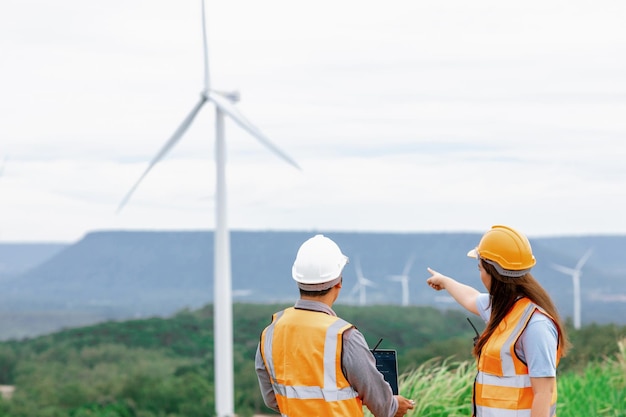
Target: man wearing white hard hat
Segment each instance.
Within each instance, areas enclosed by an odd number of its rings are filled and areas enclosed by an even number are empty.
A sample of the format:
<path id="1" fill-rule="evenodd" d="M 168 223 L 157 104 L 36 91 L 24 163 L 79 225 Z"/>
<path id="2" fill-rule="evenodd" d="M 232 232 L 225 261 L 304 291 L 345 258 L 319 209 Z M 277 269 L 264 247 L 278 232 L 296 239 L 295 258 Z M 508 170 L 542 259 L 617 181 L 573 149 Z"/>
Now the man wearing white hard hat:
<path id="1" fill-rule="evenodd" d="M 414 407 L 414 402 L 399 395 L 393 395 L 391 387 L 377 369 L 375 360 L 362 334 L 351 324 L 338 317 L 332 308 L 342 287 L 342 272 L 349 259 L 329 237 L 319 234 L 304 242 L 298 250 L 292 269 L 292 276 L 300 290 L 300 297 L 294 306 L 273 314 L 272 322 L 262 333 L 256 356 L 255 365 L 261 391 L 266 405 L 282 415 L 291 417 L 332 416 L 363 416 L 363 404 L 377 417 L 400 417 Z"/>

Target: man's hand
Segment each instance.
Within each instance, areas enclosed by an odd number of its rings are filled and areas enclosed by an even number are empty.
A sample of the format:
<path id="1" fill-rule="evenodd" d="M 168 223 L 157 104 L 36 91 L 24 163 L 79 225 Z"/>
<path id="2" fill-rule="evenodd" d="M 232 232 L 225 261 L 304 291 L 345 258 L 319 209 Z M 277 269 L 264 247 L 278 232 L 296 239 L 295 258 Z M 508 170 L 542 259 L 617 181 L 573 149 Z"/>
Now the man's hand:
<path id="1" fill-rule="evenodd" d="M 406 399 L 405 397 L 399 395 L 395 395 L 397 396 L 393 396 L 397 399 L 398 404 L 398 408 L 396 413 L 393 417 L 401 417 L 405 415 L 406 414 L 408 410 L 413 409 L 415 405 L 415 401 L 413 400 Z"/>

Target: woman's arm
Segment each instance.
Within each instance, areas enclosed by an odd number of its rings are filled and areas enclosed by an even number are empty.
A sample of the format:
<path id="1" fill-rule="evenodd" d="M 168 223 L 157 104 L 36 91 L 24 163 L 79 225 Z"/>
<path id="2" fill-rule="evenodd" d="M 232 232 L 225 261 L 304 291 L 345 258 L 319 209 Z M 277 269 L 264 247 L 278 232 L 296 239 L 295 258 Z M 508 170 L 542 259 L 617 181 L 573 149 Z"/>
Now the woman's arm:
<path id="1" fill-rule="evenodd" d="M 450 277 L 443 275 L 436 271 L 430 268 L 426 268 L 431 275 L 427 280 L 428 285 L 438 291 L 445 289 L 457 302 L 467 310 L 476 315 L 479 315 L 476 303 L 476 300 L 480 292 L 474 288 L 464 284 L 462 284 Z"/>
<path id="2" fill-rule="evenodd" d="M 532 377 L 530 378 L 534 396 L 531 411 L 531 417 L 550 417 L 550 406 L 556 381 L 555 377 Z"/>

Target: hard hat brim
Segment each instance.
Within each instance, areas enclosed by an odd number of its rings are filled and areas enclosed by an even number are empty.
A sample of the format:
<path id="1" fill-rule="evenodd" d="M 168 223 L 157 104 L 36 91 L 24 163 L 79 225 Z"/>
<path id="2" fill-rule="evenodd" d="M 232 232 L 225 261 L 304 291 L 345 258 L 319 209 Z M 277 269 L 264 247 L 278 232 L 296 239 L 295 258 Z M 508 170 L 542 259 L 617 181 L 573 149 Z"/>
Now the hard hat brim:
<path id="1" fill-rule="evenodd" d="M 471 250 L 467 253 L 467 256 L 471 258 L 477 259 L 479 258 L 479 254 L 478 253 L 477 248 L 475 248 Z"/>

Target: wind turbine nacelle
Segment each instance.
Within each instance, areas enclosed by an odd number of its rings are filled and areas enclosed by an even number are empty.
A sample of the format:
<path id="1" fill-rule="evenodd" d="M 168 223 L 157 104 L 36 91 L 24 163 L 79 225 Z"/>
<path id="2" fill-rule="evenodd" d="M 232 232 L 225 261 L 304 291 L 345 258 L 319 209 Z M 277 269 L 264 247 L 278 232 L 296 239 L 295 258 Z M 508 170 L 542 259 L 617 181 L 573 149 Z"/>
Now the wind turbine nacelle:
<path id="1" fill-rule="evenodd" d="M 227 99 L 232 103 L 236 103 L 240 101 L 241 97 L 239 91 L 232 91 L 228 92 L 222 91 L 212 90 L 216 93 Z"/>

